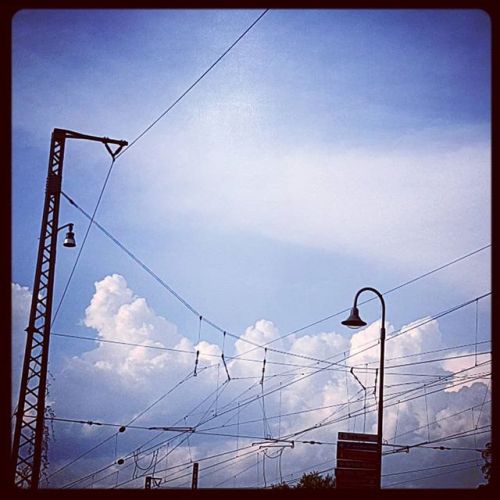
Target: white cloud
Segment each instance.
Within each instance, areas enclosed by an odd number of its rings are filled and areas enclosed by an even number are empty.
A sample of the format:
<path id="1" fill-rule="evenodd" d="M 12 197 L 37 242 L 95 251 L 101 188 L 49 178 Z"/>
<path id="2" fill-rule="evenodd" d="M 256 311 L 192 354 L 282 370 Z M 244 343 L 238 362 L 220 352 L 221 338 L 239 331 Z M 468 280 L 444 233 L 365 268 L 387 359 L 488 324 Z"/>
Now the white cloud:
<path id="1" fill-rule="evenodd" d="M 249 231 L 274 239 L 309 247 L 324 249 L 369 259 L 403 269 L 417 270 L 437 265 L 490 241 L 490 148 L 488 142 L 477 140 L 477 130 L 459 127 L 455 129 L 439 129 L 439 141 L 428 137 L 438 133 L 435 129 L 414 131 L 415 138 L 410 144 L 403 142 L 393 149 L 375 150 L 341 150 L 319 144 L 284 144 L 260 139 L 258 145 L 238 140 L 214 144 L 202 162 L 196 161 L 191 168 L 171 169 L 177 172 L 174 177 L 164 175 L 164 160 L 150 158 L 149 169 L 157 182 L 143 187 L 151 194 L 137 201 L 147 204 L 161 202 L 169 212 L 202 220 L 213 227 Z M 195 128 L 182 131 L 188 147 L 181 148 L 194 154 L 199 149 L 205 151 L 202 141 L 203 132 Z M 163 153 L 160 146 L 159 157 L 171 158 L 167 147 Z"/>
<path id="2" fill-rule="evenodd" d="M 452 378 L 449 385 L 445 390 L 448 392 L 458 392 L 464 387 L 469 387 L 478 381 L 472 378 L 491 372 L 491 364 L 487 364 L 491 359 L 491 354 L 480 354 L 472 357 L 473 351 L 448 352 L 447 357 L 450 358 L 443 361 L 442 366 L 445 371 L 453 373 L 464 372 L 463 374 L 459 374 Z M 483 380 L 487 384 L 492 375 L 487 375 Z M 464 375 L 471 378 L 470 380 L 463 380 Z M 458 357 L 458 356 L 469 355 L 466 357 Z M 464 382 L 460 383 L 461 380 Z"/>
<path id="3" fill-rule="evenodd" d="M 124 424 L 154 402 L 159 402 L 136 421 L 140 425 L 201 425 L 200 430 L 215 427 L 213 432 L 231 435 L 217 437 L 194 433 L 169 459 L 172 463 L 235 449 L 237 433 L 255 438 L 239 438 L 239 448 L 257 441 L 268 433 L 278 438 L 312 427 L 315 429 L 288 439 L 300 440 L 335 441 L 337 431 L 376 432 L 376 405 L 372 392 L 376 375 L 365 367 L 378 367 L 380 321 L 374 322 L 350 337 L 345 333 L 330 332 L 288 337 L 272 344 L 266 354 L 267 363 L 263 387 L 258 383 L 262 374 L 263 348 L 242 355 L 257 362 L 234 359 L 227 364 L 232 378 L 228 383 L 221 361 L 221 346 L 202 341 L 197 344 L 180 333 L 175 326 L 152 310 L 145 299 L 136 296 L 121 275 L 110 275 L 96 283 L 96 290 L 85 313 L 85 325 L 96 329 L 101 340 L 117 340 L 185 350 L 191 353 L 175 352 L 100 342 L 95 349 L 67 360 L 65 368 L 57 375 L 51 392 L 57 416 Z M 447 384 L 427 385 L 427 405 L 421 387 L 422 382 L 436 379 L 407 377 L 408 367 L 387 369 L 384 421 L 384 436 L 387 441 L 408 444 L 427 439 L 429 432 L 434 439 L 490 422 L 488 406 L 480 409 L 487 393 L 486 384 L 466 380 L 452 391 L 443 390 Z M 387 342 L 386 367 L 427 358 L 415 355 L 442 345 L 438 322 L 424 318 L 401 328 L 402 334 Z M 73 446 L 81 450 L 87 449 L 107 435 L 100 426 L 73 426 L 71 432 L 61 423 L 56 428 L 56 441 L 52 444 L 53 468 L 68 462 L 59 446 Z M 283 475 L 328 459 L 334 466 L 334 451 L 298 443 L 283 453 Z M 261 319 L 244 331 L 241 337 L 262 345 L 280 337 L 279 329 L 270 321 Z M 349 372 L 337 365 L 326 366 L 313 359 L 342 360 L 344 353 L 353 355 L 372 343 L 374 347 L 347 359 L 347 365 L 356 367 L 354 372 L 367 388 L 367 412 L 365 417 L 363 392 L 359 384 Z M 254 484 L 255 469 L 243 472 L 255 457 L 230 462 L 232 474 L 238 477 L 224 486 Z M 125 455 L 152 436 L 150 432 L 128 429 L 120 438 L 120 455 Z M 433 371 L 444 376 L 470 365 L 471 358 L 459 358 L 433 364 Z M 28 289 L 13 285 L 13 309 L 20 318 L 26 314 L 30 296 Z M 115 460 L 112 447 L 101 450 L 95 461 L 86 461 L 89 472 Z M 224 480 L 228 475 L 221 469 L 203 483 L 206 487 Z M 179 381 L 193 373 L 196 349 L 200 351 L 198 375 L 179 385 Z M 266 459 L 268 482 L 275 482 L 279 479 L 270 459 Z M 253 347 L 240 339 L 233 343 L 236 354 L 244 353 Z M 407 469 L 417 465 L 411 453 L 400 461 Z M 429 365 L 411 365 L 412 374 L 429 372 Z M 61 476 L 61 483 L 85 472 L 81 467 L 78 474 L 69 471 Z M 276 345 L 281 350 L 310 358 L 302 358 L 272 351 Z M 474 419 L 470 413 L 452 415 L 475 405 Z M 394 332 L 393 325 L 386 325 L 389 339 Z M 263 399 L 255 396 L 274 390 Z M 166 449 L 164 444 L 159 456 L 163 456 Z M 358 417 L 347 419 L 348 412 Z M 414 387 L 405 384 L 416 380 Z"/>

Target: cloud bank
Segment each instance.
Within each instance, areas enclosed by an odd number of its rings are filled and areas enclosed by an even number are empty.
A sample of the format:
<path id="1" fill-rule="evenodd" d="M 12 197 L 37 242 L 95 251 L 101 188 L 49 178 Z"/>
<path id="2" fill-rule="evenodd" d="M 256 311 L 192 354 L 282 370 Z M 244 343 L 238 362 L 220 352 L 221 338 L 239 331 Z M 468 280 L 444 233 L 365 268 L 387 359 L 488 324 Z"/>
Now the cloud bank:
<path id="1" fill-rule="evenodd" d="M 310 445 L 300 441 L 335 443 L 337 431 L 376 432 L 378 345 L 379 321 L 350 336 L 344 332 L 323 332 L 280 339 L 279 327 L 262 318 L 246 328 L 239 339 L 231 345 L 226 338 L 227 373 L 222 360 L 222 346 L 186 337 L 167 319 L 153 310 L 144 298 L 135 295 L 122 275 L 112 274 L 95 283 L 95 292 L 85 312 L 84 324 L 97 335 L 94 348 L 65 360 L 64 366 L 55 376 L 50 395 L 56 416 L 88 422 L 128 425 L 127 430 L 96 449 L 93 453 L 51 478 L 51 486 L 60 487 L 106 466 L 106 472 L 76 484 L 81 487 L 118 485 L 136 476 L 151 474 L 153 465 L 166 486 L 187 485 L 184 475 L 191 462 L 221 453 L 230 460 L 226 466 L 207 460 L 200 469 L 200 486 L 253 486 L 293 479 L 292 473 L 323 463 L 323 469 L 335 467 L 335 445 Z M 447 352 L 444 361 L 422 364 L 404 364 L 430 358 L 423 352 L 442 347 L 439 322 L 419 320 L 400 329 L 402 334 L 390 339 L 396 330 L 390 323 L 387 327 L 384 433 L 388 445 L 410 445 L 479 429 L 490 424 L 488 356 L 456 358 L 467 351 Z M 50 469 L 52 473 L 117 430 L 96 425 L 54 422 L 54 438 L 50 444 Z M 14 379 L 19 372 L 21 327 L 26 324 L 30 296 L 28 288 L 13 284 Z M 406 455 L 389 455 L 384 460 L 384 473 L 453 461 L 417 447 Z M 463 437 L 453 445 L 481 446 L 489 434 Z M 164 426 L 197 427 L 193 434 L 146 430 Z M 261 447 L 268 438 L 285 440 L 280 447 Z M 143 487 L 143 479 L 128 482 L 126 487 Z M 266 351 L 244 341 L 262 345 L 275 340 Z M 115 464 L 119 457 L 125 457 L 124 465 Z M 200 353 L 194 377 L 196 350 Z M 470 478 L 457 483 L 469 487 Z"/>

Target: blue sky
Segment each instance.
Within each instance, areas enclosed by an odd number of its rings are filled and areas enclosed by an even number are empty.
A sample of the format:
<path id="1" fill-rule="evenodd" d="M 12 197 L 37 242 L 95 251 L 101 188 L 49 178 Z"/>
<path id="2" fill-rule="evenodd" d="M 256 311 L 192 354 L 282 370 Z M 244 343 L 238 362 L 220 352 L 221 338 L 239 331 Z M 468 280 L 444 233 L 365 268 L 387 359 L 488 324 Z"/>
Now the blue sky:
<path id="1" fill-rule="evenodd" d="M 365 285 L 385 291 L 491 243 L 490 102 L 490 25 L 488 15 L 478 10 L 270 10 L 197 86 L 116 162 L 95 219 L 208 319 L 238 337 L 251 339 L 260 345 L 350 306 L 356 290 Z M 201 75 L 260 14 L 257 10 L 28 10 L 19 12 L 13 20 L 13 82 L 12 247 L 14 386 L 17 378 L 35 264 L 51 131 L 56 127 L 132 141 Z M 98 230 L 92 228 L 52 332 L 179 347 L 194 351 L 199 329 L 198 319 Z M 51 342 L 50 369 L 55 378 L 51 389 L 57 417 L 122 423 L 158 396 L 164 371 L 175 381 L 193 361 L 156 359 L 137 350 L 56 337 Z M 490 253 L 488 249 L 387 296 L 387 319 L 394 331 L 490 292 Z M 62 190 L 91 214 L 111 161 L 102 144 L 68 140 Z M 394 348 L 394 354 L 407 355 L 463 345 L 476 342 L 476 312 L 474 303 L 433 323 L 433 332 L 418 329 L 414 341 Z M 273 344 L 290 352 L 299 349 L 318 359 L 355 348 L 357 338 L 336 317 Z M 77 424 L 54 422 L 55 441 L 51 448 L 51 471 L 64 464 L 75 450 L 88 448 L 96 437 Z M 462 410 L 484 400 L 489 384 L 483 379 L 468 388 L 440 393 L 430 411 Z M 415 487 L 472 487 L 482 480 L 477 469 L 406 484 Z M 59 302 L 78 250 L 58 249 L 55 303 Z M 106 464 L 105 452 L 54 478 L 58 487 Z M 60 223 L 74 222 L 77 243 L 81 244 L 89 221 L 62 199 Z M 194 407 L 221 370 L 220 361 L 192 383 L 190 402 Z M 478 302 L 478 341 L 490 340 L 490 303 L 487 297 Z M 200 335 L 209 354 L 221 351 L 222 335 L 203 322 Z M 422 452 L 431 465 L 446 459 L 428 450 L 416 450 L 406 456 L 402 471 L 422 464 Z M 309 451 L 297 449 L 282 465 L 290 472 L 314 461 Z M 306 404 L 302 382 L 292 385 L 283 404 L 298 410 Z M 329 390 L 341 381 L 321 374 L 316 404 L 334 399 Z M 381 311 L 374 301 L 362 307 L 369 325 L 362 338 L 369 338 Z M 97 390 L 91 388 L 84 407 L 75 390 L 84 380 L 106 380 Z M 228 442 L 191 439 L 200 457 Z M 225 354 L 239 354 L 248 349 L 231 337 L 225 340 Z M 235 477 L 234 485 L 255 486 L 255 471 Z M 428 365 L 445 371 L 460 358 Z M 234 361 L 232 369 L 246 375 L 245 363 Z M 386 473 L 396 472 L 390 455 L 385 461 Z M 247 412 L 263 416 L 257 401 Z M 293 432 L 302 423 L 282 420 Z M 319 453 L 333 463 L 334 449 Z M 450 454 L 445 464 L 467 460 Z M 136 434 L 127 444 L 131 450 L 141 439 Z M 407 407 L 408 431 L 412 414 L 421 410 Z M 454 370 L 466 368 L 471 359 L 465 358 Z M 279 414 L 276 397 L 267 404 Z M 204 486 L 214 486 L 218 480 L 207 477 Z M 393 425 L 395 407 L 385 417 Z M 183 413 L 180 409 L 168 415 L 174 420 Z M 183 444 L 177 453 L 192 452 Z M 161 419 L 153 412 L 151 426 Z"/>

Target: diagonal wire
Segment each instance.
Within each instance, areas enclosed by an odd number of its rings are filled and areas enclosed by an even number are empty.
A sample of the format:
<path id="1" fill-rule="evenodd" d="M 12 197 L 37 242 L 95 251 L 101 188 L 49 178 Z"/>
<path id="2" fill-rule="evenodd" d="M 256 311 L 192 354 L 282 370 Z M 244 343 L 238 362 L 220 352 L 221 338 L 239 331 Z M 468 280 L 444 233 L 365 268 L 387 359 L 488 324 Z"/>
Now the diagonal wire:
<path id="1" fill-rule="evenodd" d="M 54 324 L 63 301 L 65 297 L 77 266 L 86 242 L 96 214 L 100 204 L 109 179 L 115 162 L 115 158 L 114 157 L 108 169 L 106 177 L 100 192 L 98 199 L 91 217 L 82 242 L 79 248 L 79 250 L 66 284 L 53 317 L 52 324 Z"/>
<path id="2" fill-rule="evenodd" d="M 212 63 L 208 69 L 204 71 L 200 77 L 185 91 L 157 118 L 148 126 L 124 149 L 116 157 L 118 158 L 127 151 L 135 144 L 152 128 L 172 109 L 207 75 L 236 45 L 259 21 L 270 9 L 265 9 L 252 23 L 229 47 Z"/>
<path id="3" fill-rule="evenodd" d="M 425 273 L 405 282 L 382 293 L 385 296 L 401 288 L 411 284 L 448 267 L 480 252 L 492 246 L 490 243 L 482 247 L 475 250 L 442 265 Z M 262 345 L 264 347 L 292 335 L 324 322 L 335 317 L 350 311 L 350 307 L 343 310 L 327 316 L 301 327 L 287 333 Z M 378 297 L 372 297 L 358 303 L 361 305 L 376 299 Z M 241 356 L 255 349 L 250 349 L 240 354 Z"/>
<path id="4" fill-rule="evenodd" d="M 112 434 L 99 443 L 93 447 L 89 449 L 71 461 L 67 463 L 52 473 L 49 477 L 49 479 L 60 472 L 90 453 L 97 448 L 101 446 L 105 443 L 112 439 L 119 431 L 115 432 L 117 433 Z M 191 377 L 190 373 L 182 379 L 176 384 L 168 391 L 162 396 L 144 410 L 142 411 L 126 424 L 125 426 L 130 425 L 146 412 L 158 403 L 165 397 L 186 381 Z"/>
<path id="5" fill-rule="evenodd" d="M 270 343 L 260 345 L 250 340 L 236 335 L 225 330 L 205 317 L 187 301 L 176 292 L 152 270 L 101 225 L 94 219 L 93 223 L 118 246 L 149 274 L 162 286 L 166 289 L 189 310 L 208 324 L 225 335 L 241 340 L 256 347 L 227 359 L 238 359 L 244 354 L 248 353 L 258 348 L 263 348 Z M 388 337 L 388 341 L 419 326 L 422 326 L 427 323 L 461 308 L 475 301 L 483 298 L 491 294 L 491 291 L 474 299 L 445 311 L 408 329 L 402 329 Z M 288 352 L 273 348 L 268 348 L 272 351 L 318 362 L 331 364 L 340 364 L 314 358 L 296 353 Z M 65 192 L 60 193 L 76 208 L 86 217 L 90 219 L 92 217 L 70 197 Z M 359 354 L 372 347 L 377 343 L 348 356 L 350 357 Z M 333 316 L 338 315 L 344 311 L 341 311 Z M 403 284 L 395 288 L 402 288 Z M 485 247 L 473 253 L 483 250 Z M 369 342 L 363 345 L 372 344 Z M 420 278 L 415 278 L 413 281 Z M 373 299 L 368 299 L 366 302 Z"/>
<path id="6" fill-rule="evenodd" d="M 134 145 L 176 105 L 209 73 L 260 20 L 270 9 L 266 9 L 256 19 L 217 59 L 208 69 L 204 71 L 200 77 L 185 91 L 155 120 L 142 132 L 124 149 L 119 153 L 114 156 L 110 166 L 104 183 L 101 189 L 91 220 L 87 229 L 82 243 L 80 246 L 78 254 L 57 307 L 54 315 L 53 322 L 55 321 L 70 284 L 84 247 L 94 218 L 99 206 L 107 184 L 116 159 L 120 157 L 124 152 L 129 150 Z"/>

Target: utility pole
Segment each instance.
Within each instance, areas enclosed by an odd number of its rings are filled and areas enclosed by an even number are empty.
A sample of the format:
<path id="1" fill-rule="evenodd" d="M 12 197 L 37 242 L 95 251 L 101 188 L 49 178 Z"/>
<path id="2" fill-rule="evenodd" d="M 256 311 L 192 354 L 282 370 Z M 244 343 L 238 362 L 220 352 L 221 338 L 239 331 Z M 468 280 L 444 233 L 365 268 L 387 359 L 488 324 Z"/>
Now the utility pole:
<path id="1" fill-rule="evenodd" d="M 46 387 L 53 292 L 57 243 L 60 197 L 62 182 L 63 163 L 66 139 L 84 139 L 103 143 L 114 160 L 119 151 L 129 143 L 125 141 L 87 135 L 76 132 L 55 128 L 52 134 L 45 197 L 31 305 L 25 352 L 12 450 L 13 474 L 14 484 L 20 488 L 38 489 L 40 475 L 44 430 L 44 422 Z M 119 146 L 114 151 L 110 148 L 110 144 Z"/>
<path id="2" fill-rule="evenodd" d="M 193 464 L 192 481 L 192 489 L 197 489 L 198 487 L 198 476 L 199 464 L 198 462 L 194 462 Z"/>

